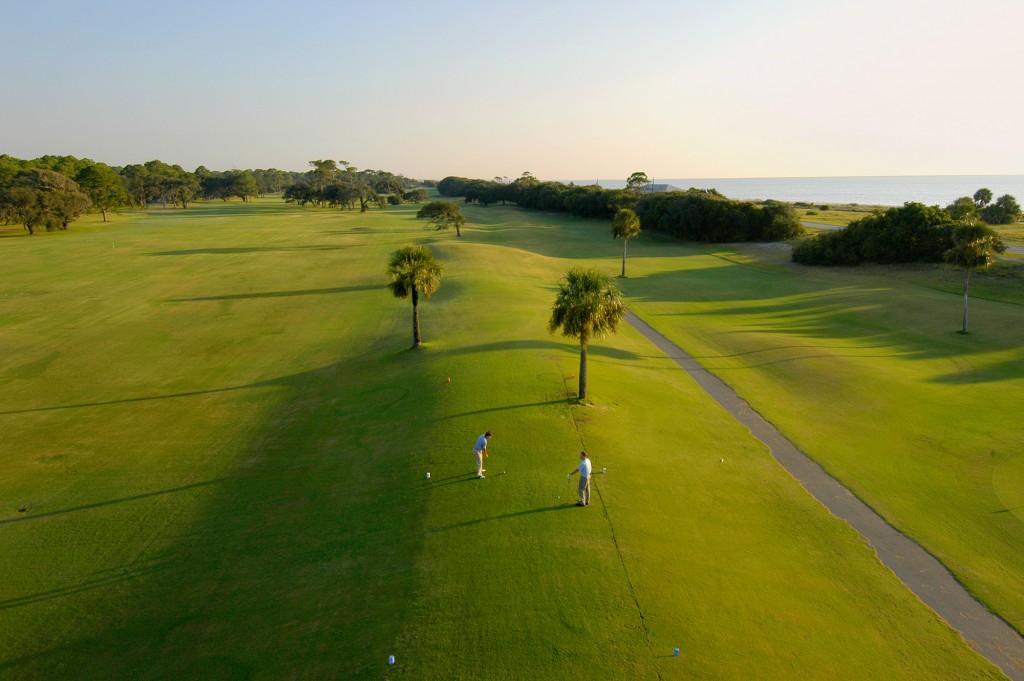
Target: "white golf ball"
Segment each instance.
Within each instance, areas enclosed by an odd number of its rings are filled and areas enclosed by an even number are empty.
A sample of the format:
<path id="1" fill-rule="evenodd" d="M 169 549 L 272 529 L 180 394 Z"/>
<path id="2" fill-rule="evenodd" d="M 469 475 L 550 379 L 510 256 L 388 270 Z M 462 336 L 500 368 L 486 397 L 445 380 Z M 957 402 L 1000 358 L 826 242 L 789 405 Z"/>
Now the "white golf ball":
<path id="1" fill-rule="evenodd" d="M 720 459 L 720 462 L 724 462 L 724 459 Z"/>

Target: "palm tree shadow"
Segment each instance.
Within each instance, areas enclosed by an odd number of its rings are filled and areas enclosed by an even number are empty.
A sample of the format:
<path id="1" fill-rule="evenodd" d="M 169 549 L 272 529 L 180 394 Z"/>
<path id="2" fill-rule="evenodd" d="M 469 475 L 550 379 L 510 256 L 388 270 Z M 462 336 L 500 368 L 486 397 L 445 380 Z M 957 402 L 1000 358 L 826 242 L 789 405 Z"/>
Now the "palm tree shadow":
<path id="1" fill-rule="evenodd" d="M 167 567 L 161 563 L 153 562 L 148 565 L 142 565 L 114 571 L 105 571 L 113 574 L 91 578 L 70 586 L 65 586 L 23 596 L 0 600 L 0 611 L 43 602 L 93 590 L 103 588 L 156 574 Z"/>
<path id="2" fill-rule="evenodd" d="M 175 493 L 228 481 L 227 477 L 151 492 L 105 501 L 88 504 L 61 510 L 35 514 L 29 513 L 12 518 L 0 519 L 0 524 L 23 522 L 98 508 Z"/>
<path id="3" fill-rule="evenodd" d="M 576 505 L 571 503 L 566 503 L 552 506 L 481 518 L 477 519 L 428 529 L 426 533 L 434 533 L 447 531 L 476 525 L 488 522 L 505 520 L 523 516 L 572 508 Z"/>
<path id="4" fill-rule="evenodd" d="M 501 411 L 534 407 L 539 407 L 566 404 L 572 400 L 559 398 L 552 400 L 529 403 L 508 405 L 506 406 L 494 407 L 447 415 L 439 418 L 438 421 L 448 420 L 468 416 Z"/>
<path id="5" fill-rule="evenodd" d="M 317 245 L 302 246 L 256 247 L 237 247 L 192 249 L 154 252 L 146 254 L 152 256 L 172 256 L 205 255 L 246 254 L 254 253 L 277 252 L 327 251 L 342 250 L 345 246 Z"/>
<path id="6" fill-rule="evenodd" d="M 377 290 L 383 291 L 385 287 L 381 285 L 367 285 L 285 291 L 254 292 L 250 293 L 188 298 L 165 299 L 164 302 L 193 302 L 272 298 L 335 294 Z"/>
<path id="7" fill-rule="evenodd" d="M 63 405 L 29 408 L 16 410 L 0 411 L 0 416 L 84 408 L 97 407 L 178 398 L 183 398 L 262 387 L 283 385 L 283 381 L 275 379 L 243 385 L 160 395 L 124 398 L 120 399 Z"/>
<path id="8" fill-rule="evenodd" d="M 475 353 L 541 349 L 562 351 L 571 354 L 579 355 L 579 345 L 574 343 L 542 340 L 509 340 L 463 347 L 455 349 L 445 350 L 442 354 L 462 355 Z M 588 347 L 588 355 L 607 357 L 612 359 L 629 360 L 638 359 L 640 356 L 633 352 L 596 344 Z"/>

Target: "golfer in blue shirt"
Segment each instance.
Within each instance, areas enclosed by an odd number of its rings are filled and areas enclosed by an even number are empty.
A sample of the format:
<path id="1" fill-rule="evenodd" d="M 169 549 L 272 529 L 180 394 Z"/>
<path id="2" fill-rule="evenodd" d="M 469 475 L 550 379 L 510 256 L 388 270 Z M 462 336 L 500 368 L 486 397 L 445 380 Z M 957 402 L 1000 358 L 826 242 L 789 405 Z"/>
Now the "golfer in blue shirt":
<path id="1" fill-rule="evenodd" d="M 476 477 L 479 479 L 486 477 L 482 474 L 487 470 L 483 468 L 483 459 L 488 456 L 487 448 L 488 440 L 493 434 L 488 430 L 486 433 L 478 437 L 474 446 L 474 456 L 477 468 Z"/>

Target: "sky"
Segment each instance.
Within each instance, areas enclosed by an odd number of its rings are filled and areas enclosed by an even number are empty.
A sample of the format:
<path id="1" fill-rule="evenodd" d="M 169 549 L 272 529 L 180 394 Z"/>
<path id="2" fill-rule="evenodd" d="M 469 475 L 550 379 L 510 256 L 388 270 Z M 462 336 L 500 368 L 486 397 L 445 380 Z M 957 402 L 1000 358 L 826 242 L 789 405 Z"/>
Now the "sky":
<path id="1" fill-rule="evenodd" d="M 398 1 L 304 0 L 300 2 L 228 1 L 0 0 L 0 152 L 20 158 L 68 154 L 118 166 L 157 159 L 186 168 L 308 170 L 310 160 L 327 158 L 419 179 L 515 177 L 527 170 L 544 180 L 621 180 L 637 170 L 656 178 L 798 177 L 872 175 L 1024 174 L 1024 39 L 1024 3 L 1019 0 L 686 0 Z"/>

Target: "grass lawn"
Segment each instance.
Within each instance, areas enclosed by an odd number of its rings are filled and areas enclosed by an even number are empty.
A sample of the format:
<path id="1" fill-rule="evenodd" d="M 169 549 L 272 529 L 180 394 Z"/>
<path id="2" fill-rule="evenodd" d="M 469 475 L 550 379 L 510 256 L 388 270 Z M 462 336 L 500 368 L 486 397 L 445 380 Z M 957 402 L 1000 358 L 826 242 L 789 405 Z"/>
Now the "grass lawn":
<path id="1" fill-rule="evenodd" d="M 993 227 L 999 234 L 1007 245 L 1011 245 L 1020 246 L 1024 245 L 1024 223 L 1019 222 L 1009 225 L 1001 225 Z"/>
<path id="2" fill-rule="evenodd" d="M 629 328 L 591 347 L 591 405 L 572 404 L 578 345 L 545 331 L 555 280 L 571 265 L 598 265 L 617 273 L 619 247 L 602 224 L 502 209 L 469 207 L 465 237 L 424 231 L 411 206 L 364 214 L 304 209 L 269 200 L 127 214 L 106 226 L 90 216 L 67 233 L 0 239 L 0 337 L 11 351 L 0 356 L 0 423 L 4 429 L 0 511 L 0 678 L 367 678 L 818 678 L 1001 678 L 882 566 L 854 532 L 821 509 L 752 437 L 652 346 Z M 774 353 L 798 352 L 785 332 L 860 360 L 840 381 L 851 396 L 868 395 L 870 354 L 889 372 L 950 390 L 1013 386 L 1013 351 L 986 348 L 1003 303 L 978 304 L 976 335 L 939 339 L 911 354 L 867 348 L 912 345 L 895 316 L 873 341 L 853 319 L 874 309 L 875 284 L 835 284 L 848 297 L 831 300 L 823 280 L 813 286 L 781 265 L 753 268 L 736 250 L 722 254 L 644 239 L 630 243 L 629 279 L 623 282 L 634 310 L 680 340 L 735 386 L 788 400 L 761 349 L 743 361 L 721 345 L 733 318 L 757 329 L 771 319 L 791 321 L 753 335 L 779 341 Z M 999 510 L 968 471 L 980 454 L 958 459 L 959 445 L 921 447 L 933 464 L 918 495 L 902 504 L 888 498 L 916 469 L 905 461 L 879 482 L 872 451 L 861 469 L 799 427 L 820 419 L 791 417 L 776 422 L 851 483 L 875 490 L 888 514 L 932 514 L 928 499 L 948 499 L 950 477 L 967 486 L 956 507 L 974 514 Z M 447 268 L 442 288 L 420 307 L 426 349 L 411 352 L 411 304 L 390 297 L 383 285 L 387 253 L 408 242 L 428 243 Z M 969 342 L 988 379 L 930 381 L 912 367 L 951 358 L 953 342 Z M 591 507 L 576 509 L 565 477 L 585 447 L 599 470 Z M 1019 477 L 1003 445 L 985 462 L 1007 508 Z M 487 479 L 473 480 L 470 447 L 477 434 L 493 430 Z M 833 364 L 801 372 L 802 390 L 832 398 Z M 971 415 L 977 441 L 991 424 L 987 412 L 964 395 L 955 405 Z M 1021 519 L 1009 512 L 990 516 L 1009 542 L 1018 538 Z M 911 297 L 946 301 L 956 317 L 956 297 L 914 285 Z M 737 381 L 723 362 L 752 365 Z M 959 543 L 989 547 L 988 537 L 958 536 Z M 843 432 L 829 423 L 827 442 Z"/>
<path id="3" fill-rule="evenodd" d="M 883 212 L 887 207 L 882 206 L 840 205 L 832 204 L 823 210 L 819 205 L 812 208 L 793 207 L 798 220 L 814 223 L 819 223 L 844 227 L 854 221 L 868 216 L 875 212 Z"/>
<path id="4" fill-rule="evenodd" d="M 1000 265 L 972 285 L 970 336 L 955 333 L 960 327 L 962 274 L 938 267 L 826 269 L 789 264 L 784 253 L 763 245 L 732 248 L 669 246 L 651 243 L 633 250 L 638 255 L 625 288 L 634 300 L 631 309 L 699 358 L 700 362 L 731 385 L 802 448 L 891 522 L 933 552 L 985 603 L 1020 630 L 1024 629 L 1024 565 L 1019 548 L 1024 545 L 1024 428 L 1016 412 L 1024 396 L 1024 284 L 1018 266 Z"/>

